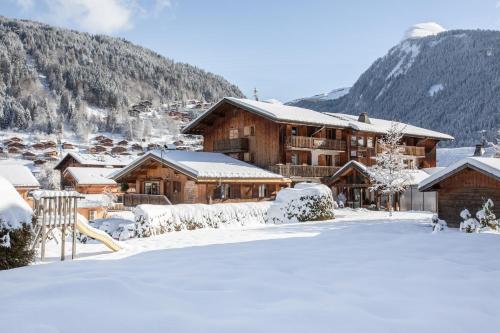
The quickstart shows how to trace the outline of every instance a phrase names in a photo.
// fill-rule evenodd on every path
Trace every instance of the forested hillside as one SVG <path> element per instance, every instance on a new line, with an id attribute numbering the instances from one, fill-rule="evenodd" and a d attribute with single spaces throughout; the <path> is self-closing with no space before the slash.
<path id="1" fill-rule="evenodd" d="M 175 62 L 151 51 L 122 39 L 99 35 L 93 35 L 54 27 L 30 21 L 10 19 L 0 16 L 0 127 L 39 130 L 50 132 L 56 127 L 64 123 L 71 127 L 95 125 L 101 130 L 116 130 L 129 121 L 128 110 L 132 104 L 143 100 L 147 100 L 157 104 L 188 99 L 196 99 L 208 102 L 213 102 L 224 96 L 242 96 L 241 91 L 220 76 L 210 73 L 188 64 Z M 100 112 L 88 112 L 95 109 Z"/>
<path id="2" fill-rule="evenodd" d="M 387 55 L 377 60 L 357 81 L 347 95 L 335 100 L 300 100 L 292 103 L 299 106 L 324 111 L 354 114 L 366 112 L 375 117 L 398 120 L 450 134 L 457 139 L 448 145 L 463 146 L 472 146 L 480 140 L 482 130 L 486 131 L 487 138 L 492 140 L 496 129 L 500 127 L 500 31 L 491 31 L 455 30 L 421 38 L 408 38 L 390 50 Z"/>

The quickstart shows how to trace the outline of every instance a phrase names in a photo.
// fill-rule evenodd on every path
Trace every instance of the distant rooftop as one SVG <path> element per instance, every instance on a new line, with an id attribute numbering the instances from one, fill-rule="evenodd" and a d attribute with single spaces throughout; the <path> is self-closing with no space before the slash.
<path id="1" fill-rule="evenodd" d="M 39 188 L 40 186 L 39 182 L 34 176 L 28 167 L 20 164 L 0 164 L 0 175 L 6 179 L 15 187 Z"/>

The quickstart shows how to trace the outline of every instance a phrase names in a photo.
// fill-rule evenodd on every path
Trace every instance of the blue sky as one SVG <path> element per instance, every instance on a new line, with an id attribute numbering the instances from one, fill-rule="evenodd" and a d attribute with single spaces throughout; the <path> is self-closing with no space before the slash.
<path id="1" fill-rule="evenodd" d="M 272 1 L 185 0 L 0 0 L 0 14 L 8 17 L 27 18 L 84 31 L 108 34 L 125 38 L 175 60 L 192 64 L 223 76 L 231 82 L 237 84 L 247 96 L 251 96 L 253 88 L 257 87 L 261 99 L 274 98 L 285 101 L 352 85 L 363 71 L 374 61 L 401 40 L 405 30 L 416 23 L 432 21 L 437 22 L 447 29 L 489 29 L 500 30 L 500 6 L 496 0 L 427 0 L 410 1 L 398 0 L 289 1 L 279 0 Z"/>

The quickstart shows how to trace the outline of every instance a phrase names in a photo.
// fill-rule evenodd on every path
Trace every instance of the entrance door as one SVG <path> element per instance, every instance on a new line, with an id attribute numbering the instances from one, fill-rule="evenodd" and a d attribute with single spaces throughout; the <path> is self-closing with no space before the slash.
<path id="1" fill-rule="evenodd" d="M 354 188 L 353 191 L 353 208 L 360 208 L 361 206 L 361 189 L 359 188 Z"/>

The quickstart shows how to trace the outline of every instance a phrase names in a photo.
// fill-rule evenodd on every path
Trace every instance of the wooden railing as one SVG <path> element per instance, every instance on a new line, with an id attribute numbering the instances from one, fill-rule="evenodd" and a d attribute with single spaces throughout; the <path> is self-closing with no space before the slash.
<path id="1" fill-rule="evenodd" d="M 425 147 L 409 146 L 402 145 L 398 147 L 401 149 L 401 153 L 404 155 L 411 156 L 420 157 L 424 157 L 426 156 L 425 151 Z M 383 149 L 382 145 L 378 145 L 377 148 L 377 153 L 382 153 Z"/>
<path id="2" fill-rule="evenodd" d="M 228 139 L 218 140 L 214 142 L 213 150 L 216 152 L 241 152 L 248 151 L 249 145 L 249 143 L 248 138 L 237 138 L 235 139 Z"/>
<path id="3" fill-rule="evenodd" d="M 171 205 L 170 200 L 166 196 L 162 195 L 135 194 L 124 194 L 123 199 L 123 206 L 136 206 L 141 204 L 164 205 Z"/>
<path id="4" fill-rule="evenodd" d="M 314 178 L 329 177 L 333 175 L 340 167 L 332 166 L 322 166 L 300 165 L 287 165 L 279 164 L 277 165 L 269 166 L 268 169 L 272 172 L 279 174 L 285 177 L 291 177 Z"/>
<path id="5" fill-rule="evenodd" d="M 346 151 L 346 142 L 342 140 L 334 140 L 330 139 L 309 137 L 301 136 L 290 136 L 286 138 L 286 146 L 290 148 L 296 148 L 319 149 L 331 150 Z"/>

